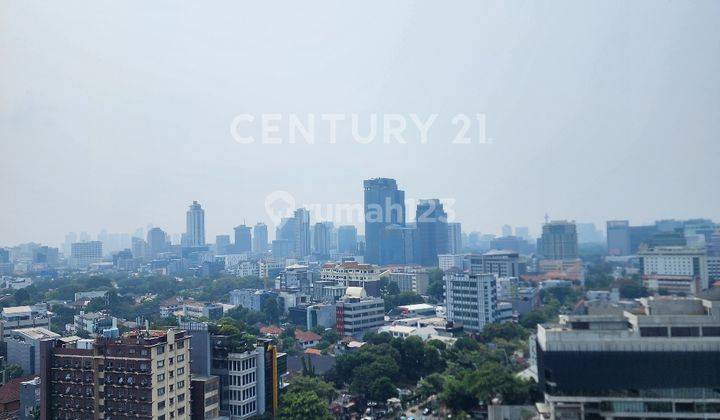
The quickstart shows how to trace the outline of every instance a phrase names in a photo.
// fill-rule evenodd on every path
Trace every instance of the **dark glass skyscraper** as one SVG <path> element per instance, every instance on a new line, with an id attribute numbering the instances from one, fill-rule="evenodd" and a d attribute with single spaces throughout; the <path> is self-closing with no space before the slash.
<path id="1" fill-rule="evenodd" d="M 417 205 L 416 212 L 416 244 L 415 248 L 416 260 L 415 262 L 424 266 L 438 266 L 438 254 L 446 254 L 449 248 L 447 214 L 444 210 L 441 202 L 437 199 L 430 199 L 428 200 L 420 200 Z"/>
<path id="2" fill-rule="evenodd" d="M 319 256 L 324 257 L 329 255 L 330 245 L 330 228 L 328 224 L 319 222 L 315 224 L 313 228 L 313 245 L 314 253 Z"/>
<path id="3" fill-rule="evenodd" d="M 382 233 L 385 227 L 392 225 L 405 226 L 405 193 L 397 188 L 397 184 L 394 179 L 382 178 L 375 178 L 364 181 L 364 205 L 365 227 L 365 263 L 380 263 Z"/>

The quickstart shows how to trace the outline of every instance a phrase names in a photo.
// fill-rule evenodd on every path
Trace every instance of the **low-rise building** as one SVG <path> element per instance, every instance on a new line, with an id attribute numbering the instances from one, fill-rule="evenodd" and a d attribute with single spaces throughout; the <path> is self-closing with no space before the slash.
<path id="1" fill-rule="evenodd" d="M 320 280 L 331 281 L 346 287 L 359 287 L 364 288 L 367 294 L 371 296 L 379 296 L 379 282 L 383 271 L 379 266 L 371 264 L 364 264 L 353 261 L 338 263 L 327 263 L 323 265 L 320 271 Z"/>
<path id="2" fill-rule="evenodd" d="M 237 307 L 242 307 L 254 311 L 260 311 L 262 308 L 263 302 L 268 299 L 277 299 L 277 293 L 268 290 L 246 289 L 237 289 L 230 291 L 230 303 Z"/>
<path id="3" fill-rule="evenodd" d="M 25 288 L 33 284 L 32 278 L 26 277 L 4 277 L 4 286 L 8 289 L 17 290 Z"/>
<path id="4" fill-rule="evenodd" d="M 315 346 L 319 343 L 322 338 L 321 336 L 311 331 L 303 331 L 296 329 L 294 332 L 294 336 L 296 341 L 303 349 L 307 349 Z"/>
<path id="5" fill-rule="evenodd" d="M 644 285 L 650 290 L 668 292 L 674 294 L 694 295 L 705 289 L 709 288 L 709 278 L 706 249 L 702 248 L 677 246 L 665 246 L 644 250 L 639 253 L 642 277 Z"/>
<path id="6" fill-rule="evenodd" d="M 41 303 L 30 306 L 25 306 L 5 307 L 0 314 L 0 330 L 2 333 L 3 340 L 11 335 L 13 330 L 34 327 L 45 327 L 49 328 L 52 313 L 48 311 L 46 303 Z"/>
<path id="7" fill-rule="evenodd" d="M 117 329 L 117 319 L 104 311 L 96 312 L 87 312 L 81 311 L 80 313 L 74 316 L 73 331 L 75 333 L 79 333 L 83 332 L 88 334 L 92 337 L 101 336 L 106 330 Z"/>
<path id="8" fill-rule="evenodd" d="M 389 275 L 389 281 L 396 283 L 400 292 L 413 292 L 423 295 L 427 294 L 427 290 L 429 285 L 429 272 L 426 268 L 416 267 L 395 268 Z"/>
<path id="9" fill-rule="evenodd" d="M 186 317 L 195 319 L 204 318 L 212 321 L 214 320 L 218 320 L 223 317 L 223 305 L 216 303 L 212 303 L 192 301 L 184 301 L 179 311 L 175 312 L 176 316 Z"/>
<path id="10" fill-rule="evenodd" d="M 40 341 L 53 340 L 60 337 L 60 335 L 42 327 L 34 327 L 32 328 L 19 329 L 12 331 L 10 336 L 5 339 L 8 364 L 16 364 L 20 366 L 25 374 L 35 374 L 40 373 Z"/>
<path id="11" fill-rule="evenodd" d="M 214 419 L 219 417 L 219 378 L 216 376 L 196 375 L 192 375 L 191 384 L 191 419 Z"/>
<path id="12" fill-rule="evenodd" d="M 452 269 L 463 269 L 463 261 L 467 255 L 461 254 L 438 254 L 438 261 L 439 267 L 442 271 L 446 271 Z"/>
<path id="13" fill-rule="evenodd" d="M 366 331 L 373 331 L 383 325 L 385 313 L 384 308 L 384 300 L 381 298 L 368 296 L 365 290 L 361 287 L 348 287 L 346 293 L 336 304 L 336 329 L 342 335 L 347 335 L 359 337 Z"/>

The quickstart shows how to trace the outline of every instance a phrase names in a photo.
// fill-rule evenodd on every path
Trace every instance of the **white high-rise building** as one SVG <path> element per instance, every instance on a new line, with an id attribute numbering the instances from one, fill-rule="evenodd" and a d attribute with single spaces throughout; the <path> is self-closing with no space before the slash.
<path id="1" fill-rule="evenodd" d="M 492 274 L 471 274 L 467 272 L 451 272 L 444 275 L 446 295 L 447 319 L 457 324 L 462 324 L 465 331 L 476 332 L 481 332 L 486 324 L 497 322 L 497 302 L 496 277 Z"/>
<path id="2" fill-rule="evenodd" d="M 193 201 L 186 213 L 186 229 L 184 246 L 194 247 L 199 246 L 205 246 L 205 234 L 204 211 L 201 206 L 197 201 Z"/>
<path id="3" fill-rule="evenodd" d="M 462 235 L 461 224 L 457 222 L 448 223 L 448 243 L 449 247 L 448 252 L 450 254 L 459 254 L 462 250 Z"/>

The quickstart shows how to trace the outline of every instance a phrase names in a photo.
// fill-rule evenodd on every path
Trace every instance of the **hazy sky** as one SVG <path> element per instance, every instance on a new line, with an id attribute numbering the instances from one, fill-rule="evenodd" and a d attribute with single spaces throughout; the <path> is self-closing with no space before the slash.
<path id="1" fill-rule="evenodd" d="M 381 176 L 396 178 L 409 198 L 450 198 L 463 229 L 497 233 L 501 224 L 527 225 L 536 233 L 544 216 L 602 223 L 607 219 L 626 217 L 637 224 L 659 218 L 720 217 L 720 1 L 583 1 L 437 2 L 365 1 L 361 2 L 113 1 L 0 1 L 0 244 L 9 245 L 31 240 L 59 244 L 67 231 L 129 232 L 150 222 L 171 232 L 183 232 L 187 205 L 197 199 L 205 208 L 208 240 L 242 222 L 270 221 L 263 202 L 272 191 L 287 191 L 300 203 L 362 203 L 362 179 Z M 289 115 L 358 113 L 364 133 L 371 114 L 438 115 L 425 145 L 409 127 L 407 144 L 359 144 L 341 129 L 336 144 L 329 144 L 326 126 L 316 122 L 315 144 L 240 144 L 231 137 L 230 124 L 237 114 L 281 114 L 284 126 Z M 451 144 L 457 129 L 449 123 L 456 113 L 485 114 L 491 144 Z"/>

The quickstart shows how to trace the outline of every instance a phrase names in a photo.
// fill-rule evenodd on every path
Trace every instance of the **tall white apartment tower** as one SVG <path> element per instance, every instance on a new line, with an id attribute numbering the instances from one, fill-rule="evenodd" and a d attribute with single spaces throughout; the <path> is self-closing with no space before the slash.
<path id="1" fill-rule="evenodd" d="M 448 241 L 449 247 L 448 254 L 460 254 L 462 250 L 462 237 L 461 224 L 457 222 L 448 223 Z"/>
<path id="2" fill-rule="evenodd" d="M 197 201 L 193 201 L 186 213 L 186 233 L 185 237 L 186 241 L 184 245 L 193 247 L 205 245 L 204 211 L 201 206 Z"/>

